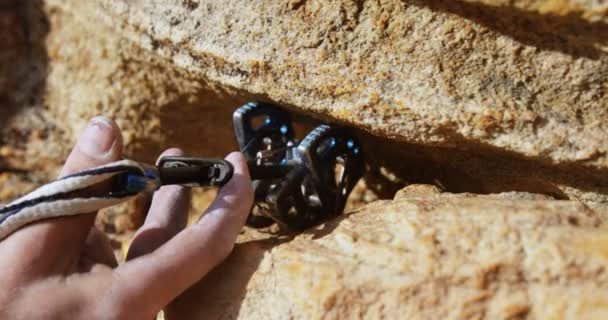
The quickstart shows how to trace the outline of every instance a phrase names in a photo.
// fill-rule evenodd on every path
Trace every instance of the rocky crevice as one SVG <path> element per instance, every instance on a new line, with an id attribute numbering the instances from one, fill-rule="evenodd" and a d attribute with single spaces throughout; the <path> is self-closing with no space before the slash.
<path id="1" fill-rule="evenodd" d="M 108 0 L 69 2 L 49 0 L 0 5 L 0 41 L 11 45 L 0 48 L 0 180 L 4 184 L 0 198 L 3 202 L 53 177 L 87 119 L 101 113 L 115 118 L 125 134 L 125 157 L 151 162 L 164 147 L 178 146 L 191 155 L 221 157 L 236 147 L 231 125 L 232 110 L 252 99 L 277 103 L 294 115 L 301 136 L 323 121 L 351 128 L 362 141 L 368 169 L 364 182 L 356 188 L 345 216 L 300 234 L 271 234 L 245 230 L 231 258 L 177 302 L 189 310 L 188 317 L 249 318 L 343 318 L 347 317 L 478 318 L 544 318 L 556 316 L 582 317 L 606 312 L 606 220 L 608 216 L 607 104 L 608 55 L 606 51 L 607 9 L 601 2 L 576 0 L 544 1 L 426 1 L 336 1 L 326 4 L 316 1 L 199 1 L 163 2 Z M 127 235 L 143 220 L 150 197 L 142 197 L 133 203 L 104 211 L 98 226 L 109 233 Z M 192 212 L 201 212 L 214 192 L 196 192 Z"/>

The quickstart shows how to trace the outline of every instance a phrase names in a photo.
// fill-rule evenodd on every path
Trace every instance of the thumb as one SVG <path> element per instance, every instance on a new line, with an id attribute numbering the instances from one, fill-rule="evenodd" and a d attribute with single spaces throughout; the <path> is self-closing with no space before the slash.
<path id="1" fill-rule="evenodd" d="M 105 117 L 99 116 L 92 119 L 78 140 L 77 144 L 69 156 L 60 174 L 61 177 L 93 167 L 109 163 L 121 159 L 122 139 L 120 130 L 114 121 Z"/>
<path id="2" fill-rule="evenodd" d="M 60 174 L 61 177 L 94 167 L 106 164 L 121 159 L 122 139 L 120 130 L 114 121 L 106 117 L 99 116 L 90 120 L 87 126 L 78 139 L 77 143 L 68 158 Z M 95 216 L 91 214 L 63 218 L 56 221 L 50 220 L 48 231 L 53 233 L 53 238 L 58 238 L 61 240 L 66 240 L 79 245 L 85 241 L 94 222 Z"/>

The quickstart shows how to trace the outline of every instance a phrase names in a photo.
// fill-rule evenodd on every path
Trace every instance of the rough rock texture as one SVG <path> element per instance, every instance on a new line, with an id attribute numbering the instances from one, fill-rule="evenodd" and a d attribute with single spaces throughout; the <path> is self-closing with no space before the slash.
<path id="1" fill-rule="evenodd" d="M 4 94 L 21 109 L 10 114 L 2 132 L 20 133 L 15 138 L 3 139 L 1 166 L 30 171 L 29 180 L 48 181 L 66 155 L 73 139 L 92 115 L 105 114 L 116 118 L 125 132 L 127 157 L 151 162 L 163 147 L 178 146 L 195 155 L 221 156 L 235 147 L 229 123 L 232 109 L 250 99 L 272 100 L 315 117 L 360 127 L 372 173 L 368 185 L 383 197 L 390 197 L 406 183 L 435 183 L 452 192 L 488 193 L 522 191 L 547 194 L 562 199 L 579 199 L 587 202 L 608 203 L 608 184 L 605 149 L 607 100 L 606 3 L 594 1 L 338 1 L 323 5 L 315 1 L 237 1 L 177 2 L 105 0 L 101 1 L 14 1 L 7 28 L 8 48 L 6 73 L 11 94 Z M 13 73 L 29 75 L 25 81 L 14 82 Z M 31 102 L 23 102 L 23 97 L 34 97 Z"/>
<path id="2" fill-rule="evenodd" d="M 596 212 L 577 202 L 547 200 L 531 194 L 504 194 L 491 196 L 444 194 L 429 186 L 410 186 L 393 201 L 378 201 L 340 219 L 295 237 L 284 239 L 266 236 L 244 237 L 228 260 L 177 302 L 178 306 L 187 308 L 190 319 L 414 319 L 605 319 L 608 315 L 608 230 L 604 224 L 608 215 Z"/>
<path id="3" fill-rule="evenodd" d="M 100 0 L 110 21 L 141 46 L 172 60 L 174 64 L 206 78 L 252 92 L 266 95 L 272 99 L 357 126 L 375 134 L 427 145 L 456 146 L 464 148 L 496 148 L 553 163 L 575 163 L 595 168 L 606 168 L 608 164 L 606 137 L 608 113 L 606 98 L 608 94 L 607 5 L 590 1 L 518 1 L 518 5 L 506 5 L 508 1 L 362 1 L 344 0 L 325 3 L 318 1 L 184 1 L 169 4 L 159 1 Z"/>
<path id="4" fill-rule="evenodd" d="M 171 146 L 182 147 L 189 155 L 222 156 L 236 147 L 230 123 L 233 109 L 251 99 L 278 102 L 293 112 L 304 131 L 324 120 L 352 127 L 362 140 L 370 173 L 357 191 L 352 214 L 293 238 L 245 234 L 231 259 L 178 303 L 196 302 L 190 316 L 214 315 L 226 318 L 333 318 L 373 316 L 435 318 L 564 318 L 606 317 L 608 301 L 606 270 L 608 241 L 604 224 L 608 212 L 608 2 L 595 0 L 414 0 L 410 1 L 224 0 L 146 1 L 142 0 L 44 1 L 0 0 L 0 203 L 53 177 L 88 118 L 102 113 L 115 118 L 125 134 L 125 157 L 153 162 L 161 149 Z M 124 233 L 139 226 L 150 197 L 104 212 L 99 227 L 110 233 Z M 390 200 L 404 185 L 413 183 L 435 184 L 401 189 L 395 201 L 379 201 L 357 211 L 356 206 L 379 197 Z M 205 207 L 213 193 L 201 192 L 195 199 L 196 212 Z"/>
<path id="5" fill-rule="evenodd" d="M 117 50 L 119 37 L 109 32 L 94 33 L 100 29 L 91 25 L 89 29 L 78 24 L 66 13 L 45 6 L 39 1 L 13 1 L 10 5 L 2 6 L 0 10 L 11 24 L 1 30 L 8 39 L 1 48 L 3 54 L 0 87 L 3 105 L 2 112 L 2 152 L 1 165 L 9 171 L 27 171 L 33 177 L 40 177 L 47 180 L 55 175 L 59 164 L 65 159 L 77 133 L 81 130 L 91 116 L 105 114 L 116 119 L 124 129 L 127 149 L 136 149 L 133 137 L 138 131 L 144 139 L 154 139 L 153 130 L 145 130 L 149 126 L 148 116 L 151 104 L 140 106 L 129 90 L 141 90 L 145 83 L 121 64 L 121 51 Z M 157 152 L 148 145 L 146 149 L 149 153 Z M 112 77 L 120 77 L 121 81 L 114 81 Z M 128 152 L 135 156 L 140 152 Z M 158 111 L 154 119 L 158 122 Z"/>
<path id="6" fill-rule="evenodd" d="M 114 118 L 122 129 L 125 145 L 125 157 L 153 163 L 161 150 L 168 147 L 182 147 L 189 155 L 222 156 L 235 149 L 235 140 L 230 127 L 223 125 L 231 121 L 231 109 L 248 101 L 249 97 L 225 94 L 221 88 L 205 85 L 162 60 L 146 54 L 138 47 L 102 23 L 94 11 L 80 10 L 70 2 L 9 1 L 0 3 L 0 112 L 0 183 L 0 203 L 10 200 L 55 177 L 77 136 L 91 117 L 102 114 Z M 135 204 L 109 209 L 103 216 L 101 228 L 111 233 L 121 232 L 138 227 L 147 202 L 140 199 Z M 196 213 L 205 207 L 210 197 L 203 192 L 194 205 Z M 229 107 L 216 111 L 215 102 Z M 196 110 L 196 117 L 182 117 Z M 161 131 L 161 121 L 166 125 Z"/>
<path id="7" fill-rule="evenodd" d="M 228 121 L 231 109 L 249 99 L 270 100 L 319 119 L 358 127 L 370 162 L 382 181 L 386 175 L 400 178 L 369 185 L 377 192 L 388 197 L 408 182 L 436 183 L 453 192 L 491 193 L 509 191 L 526 191 L 551 195 L 559 198 L 608 203 L 607 131 L 608 57 L 606 52 L 607 4 L 595 1 L 337 1 L 322 5 L 317 1 L 185 1 L 177 2 L 106 0 L 75 2 L 48 0 L 48 6 L 79 26 L 92 26 L 91 31 L 60 27 L 55 31 L 59 40 L 73 34 L 72 41 L 104 53 L 87 60 L 89 71 L 104 81 L 99 86 L 75 77 L 86 95 L 58 95 L 57 105 L 71 104 L 58 110 L 83 109 L 83 104 L 96 105 L 98 110 L 120 116 L 129 112 L 127 126 L 143 126 L 137 120 L 144 109 L 160 112 L 160 142 L 175 142 L 198 154 L 229 150 L 224 140 L 200 137 L 230 135 L 228 127 L 211 125 Z M 61 83 L 60 77 L 74 77 L 63 72 L 52 82 Z M 142 130 L 133 130 L 133 136 L 142 138 Z M 77 61 L 69 63 L 75 67 L 84 64 Z M 101 42 L 96 37 L 115 39 Z"/>

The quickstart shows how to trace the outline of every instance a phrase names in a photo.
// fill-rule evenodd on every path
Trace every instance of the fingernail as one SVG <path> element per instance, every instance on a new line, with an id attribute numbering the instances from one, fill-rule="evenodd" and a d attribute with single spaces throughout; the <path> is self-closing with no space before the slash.
<path id="1" fill-rule="evenodd" d="M 111 120 L 107 118 L 99 116 L 94 118 L 91 120 L 78 141 L 78 146 L 81 152 L 92 158 L 102 159 L 106 157 L 109 152 L 111 151 L 113 146 L 116 142 L 116 138 Z"/>

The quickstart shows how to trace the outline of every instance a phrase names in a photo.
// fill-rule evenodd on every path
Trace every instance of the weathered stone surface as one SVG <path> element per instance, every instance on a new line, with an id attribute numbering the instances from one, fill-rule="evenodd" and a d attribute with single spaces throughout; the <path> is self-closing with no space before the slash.
<path id="1" fill-rule="evenodd" d="M 451 2 L 423 1 L 353 2 L 344 0 L 320 7 L 316 1 L 276 2 L 176 2 L 106 0 L 71 2 L 50 0 L 27 2 L 20 26 L 5 30 L 31 30 L 28 43 L 23 33 L 6 31 L 14 51 L 5 57 L 8 82 L 15 67 L 30 77 L 19 86 L 9 85 L 5 95 L 16 106 L 4 110 L 17 110 L 3 125 L 2 166 L 49 174 L 36 181 L 50 179 L 88 118 L 100 113 L 115 117 L 125 133 L 126 156 L 151 162 L 164 146 L 179 146 L 191 154 L 219 157 L 235 147 L 229 122 L 232 109 L 250 99 L 270 99 L 325 119 L 352 124 L 373 134 L 361 134 L 372 169 L 384 169 L 399 179 L 393 186 L 379 190 L 389 197 L 407 182 L 438 183 L 450 191 L 483 193 L 526 191 L 591 202 L 608 203 L 608 182 L 604 163 L 606 99 L 605 4 L 590 1 L 515 1 Z M 307 47 L 304 42 L 318 41 L 318 46 Z M 23 102 L 23 97 L 35 97 L 30 104 Z M 29 52 L 29 60 L 15 53 Z M 32 64 L 37 72 L 27 73 Z"/>
<path id="2" fill-rule="evenodd" d="M 364 203 L 379 196 L 388 199 L 407 183 L 434 183 L 440 187 L 418 186 L 400 191 L 393 202 L 377 202 L 343 218 L 294 238 L 276 239 L 265 234 L 243 239 L 231 259 L 178 303 L 191 307 L 189 316 L 257 318 L 360 317 L 497 318 L 606 317 L 607 296 L 605 222 L 608 210 L 607 101 L 608 87 L 608 3 L 593 0 L 375 1 L 218 1 L 147 1 L 106 0 L 84 1 L 16 1 L 0 2 L 0 181 L 3 185 L 0 201 L 8 200 L 38 183 L 53 177 L 81 128 L 94 115 L 105 114 L 116 119 L 125 133 L 126 157 L 152 162 L 162 147 L 179 146 L 192 155 L 221 156 L 235 147 L 230 125 L 231 111 L 248 100 L 259 99 L 282 103 L 298 114 L 312 115 L 317 118 L 297 117 L 309 128 L 324 119 L 359 128 L 370 169 L 365 188 L 357 190 Z M 111 233 L 135 228 L 150 199 L 111 209 L 102 217 L 99 227 Z M 201 192 L 193 204 L 200 212 L 213 194 Z M 124 218 L 124 212 L 140 214 Z"/>
<path id="3" fill-rule="evenodd" d="M 82 24 L 68 12 L 38 1 L 13 1 L 10 6 L 0 7 L 0 12 L 11 19 L 12 23 L 1 30 L 9 39 L 3 42 L 0 64 L 0 102 L 2 102 L 1 126 L 2 136 L 1 165 L 6 168 L 28 172 L 39 180 L 47 180 L 55 176 L 58 168 L 67 155 L 77 135 L 92 116 L 103 114 L 115 118 L 124 131 L 128 156 L 147 160 L 159 152 L 150 141 L 158 143 L 159 120 L 157 103 L 163 99 L 144 89 L 160 86 L 145 81 L 142 71 L 137 69 L 134 63 L 128 64 L 120 47 L 120 36 L 114 34 L 101 26 Z M 146 70 L 146 75 L 155 78 L 151 70 Z M 142 102 L 144 95 L 149 100 Z"/>
<path id="4" fill-rule="evenodd" d="M 48 32 L 49 25 L 45 14 L 39 5 L 33 1 L 25 4 L 15 1 L 0 2 L 0 79 L 0 172 L 9 169 L 22 169 L 27 168 L 31 158 L 43 148 L 48 151 L 39 155 L 41 162 L 53 157 L 48 155 L 56 152 L 61 147 L 52 144 L 44 146 L 41 141 L 47 138 L 54 138 L 57 129 L 52 122 L 45 121 L 46 113 L 44 109 L 39 107 L 44 99 L 48 61 L 44 40 Z"/>
<path id="5" fill-rule="evenodd" d="M 577 199 L 590 203 L 608 203 L 608 170 L 605 165 L 606 67 L 605 39 L 606 23 L 605 4 L 592 1 L 464 1 L 361 2 L 341 1 L 320 7 L 316 1 L 286 3 L 269 1 L 239 2 L 168 2 L 107 0 L 74 2 L 47 0 L 45 10 L 54 22 L 47 40 L 50 72 L 46 97 L 51 123 L 60 123 L 64 139 L 70 141 L 89 117 L 101 112 L 116 117 L 127 134 L 127 156 L 150 161 L 163 146 L 180 146 L 190 154 L 221 156 L 235 147 L 229 122 L 232 109 L 250 99 L 260 99 L 283 103 L 292 109 L 325 120 L 359 126 L 372 172 L 368 185 L 383 197 L 390 197 L 406 183 L 436 183 L 453 192 L 492 193 L 510 191 L 541 193 L 560 199 Z M 309 48 L 304 44 L 318 35 L 319 46 Z M 387 182 L 386 175 L 398 177 Z"/>
<path id="6" fill-rule="evenodd" d="M 608 317 L 608 230 L 605 224 L 608 212 L 594 212 L 579 202 L 544 200 L 530 194 L 511 194 L 492 196 L 442 194 L 431 188 L 414 186 L 406 189 L 397 200 L 375 202 L 345 217 L 293 238 L 281 239 L 266 235 L 244 236 L 228 260 L 203 281 L 177 301 L 178 307 L 186 308 L 189 319 L 344 319 L 351 318 L 374 319 L 380 318 L 395 319 L 603 319 Z"/>
<path id="7" fill-rule="evenodd" d="M 108 0 L 100 0 L 106 19 L 141 46 L 204 78 L 251 92 L 267 95 L 270 99 L 291 105 L 301 110 L 354 125 L 378 135 L 420 144 L 465 148 L 473 150 L 496 148 L 551 163 L 574 163 L 596 168 L 608 168 L 607 142 L 608 122 L 608 69 L 606 4 L 593 1 L 516 1 L 514 6 L 511 1 L 364 1 L 344 0 L 327 3 L 319 1 L 183 1 L 179 2 Z"/>

